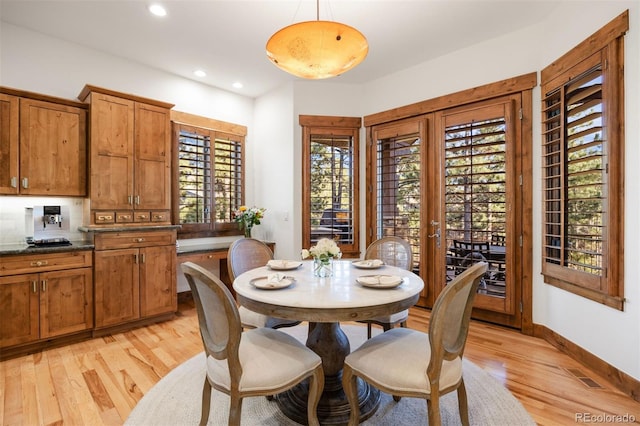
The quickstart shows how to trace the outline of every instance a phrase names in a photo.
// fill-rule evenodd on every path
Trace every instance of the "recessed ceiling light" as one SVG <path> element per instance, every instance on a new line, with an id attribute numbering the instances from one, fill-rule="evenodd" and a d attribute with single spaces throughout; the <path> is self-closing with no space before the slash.
<path id="1" fill-rule="evenodd" d="M 234 82 L 232 85 L 233 87 L 238 89 L 243 88 L 243 84 L 240 82 Z"/>
<path id="2" fill-rule="evenodd" d="M 196 75 L 198 77 L 204 77 L 206 76 L 206 72 L 202 70 L 199 69 L 194 71 L 194 75 Z"/>
<path id="3" fill-rule="evenodd" d="M 158 4 L 153 4 L 149 6 L 149 10 L 153 15 L 158 16 L 166 16 L 167 12 L 165 8 L 162 6 Z"/>

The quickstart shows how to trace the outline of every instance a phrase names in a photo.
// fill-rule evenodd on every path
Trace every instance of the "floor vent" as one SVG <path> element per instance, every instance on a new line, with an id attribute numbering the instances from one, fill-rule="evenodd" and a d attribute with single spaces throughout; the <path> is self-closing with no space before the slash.
<path id="1" fill-rule="evenodd" d="M 572 375 L 582 382 L 586 387 L 593 389 L 603 389 L 605 388 L 591 378 L 584 374 L 580 369 L 576 368 L 567 368 L 566 370 Z"/>

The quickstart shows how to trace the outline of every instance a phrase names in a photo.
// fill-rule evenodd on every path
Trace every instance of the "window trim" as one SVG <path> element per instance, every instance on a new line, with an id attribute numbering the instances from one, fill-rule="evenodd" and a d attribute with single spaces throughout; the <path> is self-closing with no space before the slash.
<path id="1" fill-rule="evenodd" d="M 179 217 L 179 160 L 178 156 L 179 148 L 179 130 L 182 126 L 210 134 L 213 154 L 215 157 L 215 146 L 216 135 L 225 138 L 238 138 L 242 146 L 242 154 L 243 158 L 241 176 L 241 199 L 238 206 L 245 203 L 245 167 L 246 151 L 245 139 L 247 132 L 246 126 L 221 121 L 210 118 L 172 110 L 171 119 L 173 138 L 172 144 L 174 151 L 172 156 L 173 160 L 172 205 L 172 223 L 181 227 L 178 231 L 178 238 L 186 239 L 237 235 L 244 234 L 234 221 L 215 224 L 215 218 L 210 224 L 180 224 Z M 215 213 L 214 207 L 211 214 Z"/>
<path id="2" fill-rule="evenodd" d="M 309 218 L 311 214 L 310 189 L 311 176 L 310 171 L 310 161 L 311 135 L 317 133 L 328 135 L 333 134 L 339 136 L 353 136 L 353 191 L 352 195 L 353 201 L 352 219 L 353 233 L 353 244 L 346 245 L 340 244 L 343 258 L 360 257 L 359 242 L 360 238 L 359 234 L 360 222 L 359 214 L 360 204 L 359 186 L 360 140 L 359 133 L 363 120 L 359 117 L 346 117 L 299 115 L 299 123 L 302 127 L 302 217 L 302 247 L 309 247 L 311 243 L 311 228 Z"/>
<path id="3" fill-rule="evenodd" d="M 603 271 L 599 290 L 582 285 L 583 272 L 571 270 L 563 266 L 555 265 L 545 262 L 545 232 L 543 227 L 542 256 L 542 274 L 546 283 L 619 310 L 624 309 L 624 126 L 624 42 L 623 37 L 629 27 L 627 10 L 570 51 L 541 71 L 541 105 L 543 128 L 546 117 L 544 101 L 549 93 L 562 88 L 566 83 L 592 67 L 597 55 L 601 55 L 599 62 L 602 66 L 603 85 L 604 125 L 608 130 L 606 134 L 607 180 L 605 184 L 607 218 L 604 226 L 606 230 L 603 239 Z M 546 207 L 543 180 L 542 191 L 542 223 L 544 228 Z M 544 132 L 540 142 L 544 143 Z M 542 179 L 546 176 L 543 168 Z"/>

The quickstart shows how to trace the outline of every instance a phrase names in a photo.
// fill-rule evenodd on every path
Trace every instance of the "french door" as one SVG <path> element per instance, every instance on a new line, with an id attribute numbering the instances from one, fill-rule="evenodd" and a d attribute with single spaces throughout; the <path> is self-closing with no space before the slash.
<path id="1" fill-rule="evenodd" d="M 462 271 L 477 261 L 486 261 L 490 268 L 483 278 L 474 305 L 473 317 L 513 327 L 520 328 L 522 323 L 521 235 L 522 231 L 522 167 L 520 163 L 521 122 L 520 118 L 521 98 L 519 94 L 434 112 L 421 117 L 372 127 L 370 137 L 369 162 L 368 186 L 370 194 L 367 215 L 368 236 L 367 243 L 382 236 L 395 235 L 408 239 L 414 250 L 414 269 L 425 281 L 425 289 L 419 303 L 430 307 L 444 287 Z"/>

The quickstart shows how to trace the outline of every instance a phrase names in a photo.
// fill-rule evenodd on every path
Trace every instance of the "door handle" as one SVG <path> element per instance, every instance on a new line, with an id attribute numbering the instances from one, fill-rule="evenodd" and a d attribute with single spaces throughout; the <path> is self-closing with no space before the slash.
<path id="1" fill-rule="evenodd" d="M 436 240 L 436 247 L 440 249 L 441 233 L 440 228 L 440 224 L 438 221 L 432 220 L 431 219 L 430 224 L 430 225 L 435 228 L 434 233 L 432 234 L 428 234 L 427 237 L 430 238 L 435 238 Z"/>

